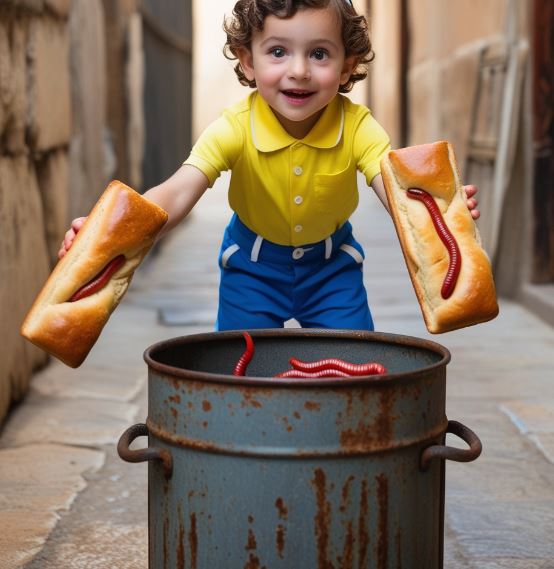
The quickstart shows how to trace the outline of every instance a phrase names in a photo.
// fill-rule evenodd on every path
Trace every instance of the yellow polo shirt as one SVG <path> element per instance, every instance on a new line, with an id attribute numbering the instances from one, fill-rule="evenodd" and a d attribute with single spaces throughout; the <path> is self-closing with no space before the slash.
<path id="1" fill-rule="evenodd" d="M 380 159 L 390 148 L 388 136 L 366 107 L 352 103 L 347 97 L 338 94 L 329 104 L 316 124 L 304 139 L 296 139 L 287 133 L 263 98 L 255 90 L 248 98 L 224 111 L 221 117 L 211 124 L 198 139 L 185 163 L 196 167 L 206 175 L 212 185 L 222 171 L 232 170 L 228 202 L 244 224 L 265 239 L 281 245 L 298 246 L 324 240 L 345 223 L 358 205 L 357 170 L 361 171 L 369 184 L 380 171 Z"/>

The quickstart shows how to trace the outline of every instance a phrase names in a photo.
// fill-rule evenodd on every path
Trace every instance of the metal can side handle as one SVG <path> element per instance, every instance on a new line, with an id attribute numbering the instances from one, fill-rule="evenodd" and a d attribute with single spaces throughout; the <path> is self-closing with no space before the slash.
<path id="1" fill-rule="evenodd" d="M 482 443 L 476 434 L 470 429 L 461 423 L 456 421 L 449 420 L 446 432 L 456 435 L 469 445 L 469 449 L 464 449 L 443 445 L 433 445 L 425 449 L 422 453 L 420 461 L 420 466 L 421 470 L 427 470 L 431 460 L 437 458 L 447 460 L 452 460 L 458 462 L 471 462 L 478 458 L 482 451 Z"/>
<path id="2" fill-rule="evenodd" d="M 121 436 L 118 442 L 117 451 L 121 459 L 127 462 L 136 463 L 157 460 L 161 462 L 166 479 L 171 478 L 173 470 L 173 461 L 171 453 L 168 450 L 156 447 L 150 447 L 142 449 L 132 450 L 129 448 L 132 442 L 137 438 L 141 436 L 149 436 L 149 431 L 147 425 L 143 423 L 139 423 L 128 428 Z"/>

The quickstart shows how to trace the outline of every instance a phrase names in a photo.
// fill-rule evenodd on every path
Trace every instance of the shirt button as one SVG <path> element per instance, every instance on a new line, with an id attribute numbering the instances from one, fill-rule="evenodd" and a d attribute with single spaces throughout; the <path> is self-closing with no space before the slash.
<path id="1" fill-rule="evenodd" d="M 297 233 L 301 232 L 303 230 L 303 226 L 301 225 L 297 225 L 294 227 L 294 231 Z"/>
<path id="2" fill-rule="evenodd" d="M 302 196 L 299 196 L 299 195 L 294 198 L 294 203 L 298 205 L 300 205 L 303 201 L 303 200 Z"/>
<path id="3" fill-rule="evenodd" d="M 295 175 L 300 176 L 303 172 L 303 171 L 302 167 L 299 166 L 295 166 L 293 170 L 295 174 Z"/>
<path id="4" fill-rule="evenodd" d="M 293 259 L 297 260 L 301 259 L 304 255 L 304 250 L 301 248 L 297 248 L 293 250 L 292 255 Z"/>

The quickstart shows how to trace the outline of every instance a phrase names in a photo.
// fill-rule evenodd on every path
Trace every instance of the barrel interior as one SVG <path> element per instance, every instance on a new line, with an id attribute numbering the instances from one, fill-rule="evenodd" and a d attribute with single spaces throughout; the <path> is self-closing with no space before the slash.
<path id="1" fill-rule="evenodd" d="M 389 374 L 409 374 L 432 367 L 444 365 L 451 359 L 448 351 L 438 344 L 416 338 L 370 332 L 334 331 L 323 331 L 319 333 L 312 331 L 283 329 L 266 331 L 258 330 L 250 331 L 255 347 L 254 356 L 247 369 L 247 377 L 271 377 L 291 367 L 288 360 L 292 357 L 307 361 L 312 361 L 327 358 L 338 358 L 354 363 L 379 362 L 387 368 Z M 144 355 L 149 366 L 156 368 L 160 365 L 176 375 L 181 375 L 183 371 L 190 371 L 229 376 L 245 348 L 245 342 L 241 331 L 193 335 L 174 339 L 154 345 Z"/>

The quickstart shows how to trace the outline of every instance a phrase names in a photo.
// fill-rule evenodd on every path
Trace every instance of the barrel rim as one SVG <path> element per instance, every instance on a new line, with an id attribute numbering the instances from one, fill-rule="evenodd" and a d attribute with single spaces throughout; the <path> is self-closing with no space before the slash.
<path id="1" fill-rule="evenodd" d="M 250 387 L 268 385 L 274 387 L 309 387 L 367 385 L 374 387 L 382 387 L 411 379 L 416 379 L 448 364 L 451 359 L 450 351 L 439 343 L 411 336 L 390 333 L 346 330 L 284 328 L 282 329 L 265 329 L 247 330 L 254 340 L 257 337 L 326 337 L 338 339 L 343 338 L 358 340 L 367 340 L 375 342 L 385 342 L 423 349 L 439 354 L 441 358 L 439 361 L 416 370 L 379 376 L 363 376 L 348 378 L 319 378 L 315 379 L 295 378 L 280 378 L 265 376 L 248 376 L 240 377 L 229 374 L 220 374 L 179 368 L 156 361 L 153 357 L 157 351 L 181 344 L 241 338 L 243 330 L 200 333 L 167 339 L 153 344 L 145 350 L 143 357 L 149 368 L 165 375 L 181 379 L 214 383 L 246 385 Z"/>

